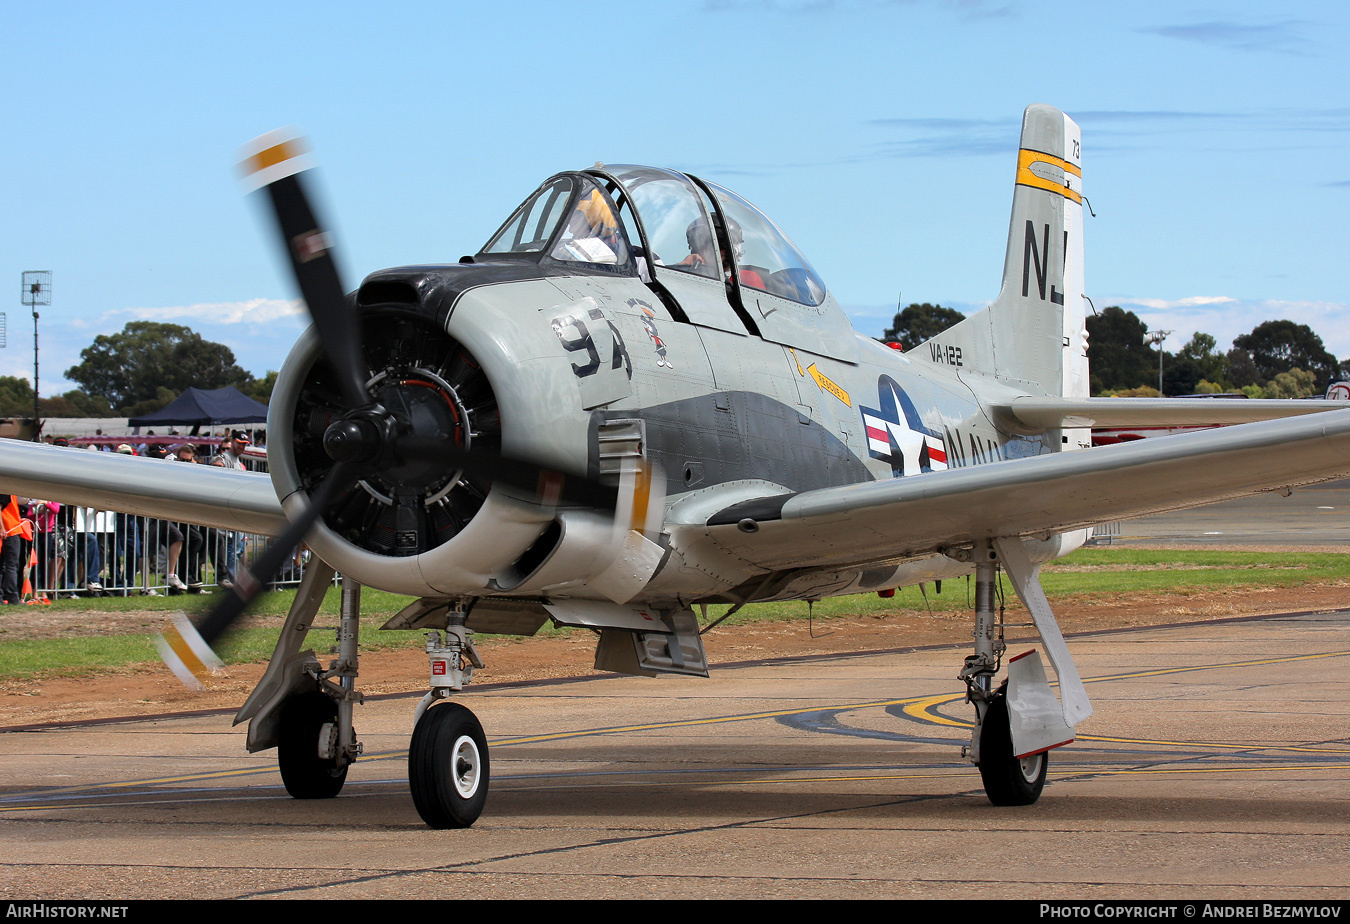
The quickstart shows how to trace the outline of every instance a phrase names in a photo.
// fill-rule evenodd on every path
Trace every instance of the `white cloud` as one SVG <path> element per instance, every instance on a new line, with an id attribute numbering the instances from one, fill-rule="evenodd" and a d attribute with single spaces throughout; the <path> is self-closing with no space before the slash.
<path id="1" fill-rule="evenodd" d="M 1135 298 L 1119 299 L 1120 302 L 1139 305 L 1154 309 L 1166 309 L 1207 305 L 1233 303 L 1238 300 L 1225 296 L 1193 296 L 1175 300 L 1170 300 L 1143 298 Z"/>
<path id="2" fill-rule="evenodd" d="M 1247 300 L 1223 296 L 1197 296 L 1177 299 L 1139 298 L 1112 298 L 1096 300 L 1100 306 L 1117 305 L 1134 312 L 1153 330 L 1162 329 L 1175 331 L 1165 342 L 1165 348 L 1174 352 L 1186 343 L 1196 331 L 1214 335 L 1219 349 L 1230 350 L 1234 338 L 1246 334 L 1265 321 L 1287 319 L 1309 327 L 1322 338 L 1326 349 L 1338 358 L 1350 358 L 1350 303 L 1322 301 L 1266 300 Z"/>
<path id="3" fill-rule="evenodd" d="M 216 324 L 250 324 L 267 323 L 280 319 L 304 314 L 305 308 L 301 299 L 289 300 L 257 298 L 239 302 L 223 303 L 211 303 L 153 308 L 136 308 L 118 309 L 105 313 L 104 318 L 109 320 L 121 317 L 130 317 L 140 320 L 163 321 L 177 319 L 185 319 Z"/>

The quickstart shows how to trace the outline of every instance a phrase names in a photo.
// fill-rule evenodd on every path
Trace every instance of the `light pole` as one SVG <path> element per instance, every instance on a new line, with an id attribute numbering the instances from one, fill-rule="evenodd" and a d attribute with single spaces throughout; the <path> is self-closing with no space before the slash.
<path id="1" fill-rule="evenodd" d="M 1145 344 L 1154 345 L 1158 346 L 1159 358 L 1159 384 L 1158 389 L 1161 397 L 1164 394 L 1163 389 L 1163 355 L 1162 342 L 1174 331 L 1168 330 L 1159 330 L 1157 331 L 1151 331 L 1146 333 L 1144 339 Z"/>
<path id="2" fill-rule="evenodd" d="M 51 271 L 24 271 L 22 277 L 21 303 L 32 309 L 34 324 L 34 424 L 33 441 L 39 441 L 41 425 L 39 410 L 39 369 L 38 332 L 39 306 L 49 306 L 51 302 Z"/>

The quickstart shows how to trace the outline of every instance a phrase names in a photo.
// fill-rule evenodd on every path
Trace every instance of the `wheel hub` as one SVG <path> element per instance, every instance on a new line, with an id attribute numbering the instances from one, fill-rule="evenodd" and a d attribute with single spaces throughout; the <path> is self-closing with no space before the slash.
<path id="1" fill-rule="evenodd" d="M 470 736 L 462 735 L 456 741 L 452 751 L 452 774 L 455 788 L 460 797 L 467 799 L 472 798 L 478 789 L 479 776 L 478 772 L 479 758 L 477 745 Z"/>

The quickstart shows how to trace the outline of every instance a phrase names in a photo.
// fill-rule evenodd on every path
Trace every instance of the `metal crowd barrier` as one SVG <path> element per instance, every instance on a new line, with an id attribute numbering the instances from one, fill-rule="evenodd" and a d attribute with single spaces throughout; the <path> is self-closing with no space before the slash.
<path id="1" fill-rule="evenodd" d="M 1121 524 L 1119 520 L 1095 525 L 1089 538 L 1085 544 L 1089 546 L 1106 545 L 1113 545 L 1113 540 L 1121 536 Z"/>
<path id="2" fill-rule="evenodd" d="M 261 554 L 270 537 L 88 508 L 46 504 L 33 499 L 34 540 L 21 551 L 21 580 L 26 597 L 38 600 L 97 595 L 161 595 L 205 592 L 228 580 L 236 568 Z M 297 586 L 312 555 L 302 548 L 273 581 L 276 587 Z"/>

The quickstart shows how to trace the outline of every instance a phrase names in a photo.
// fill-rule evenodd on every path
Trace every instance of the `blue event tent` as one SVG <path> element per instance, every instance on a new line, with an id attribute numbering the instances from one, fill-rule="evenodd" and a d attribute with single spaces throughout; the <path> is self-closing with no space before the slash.
<path id="1" fill-rule="evenodd" d="M 267 418 L 267 406 L 244 395 L 231 386 L 218 389 L 206 390 L 190 387 L 165 407 L 152 413 L 128 420 L 128 426 L 133 427 L 174 424 L 196 424 L 203 425 L 265 422 Z"/>

